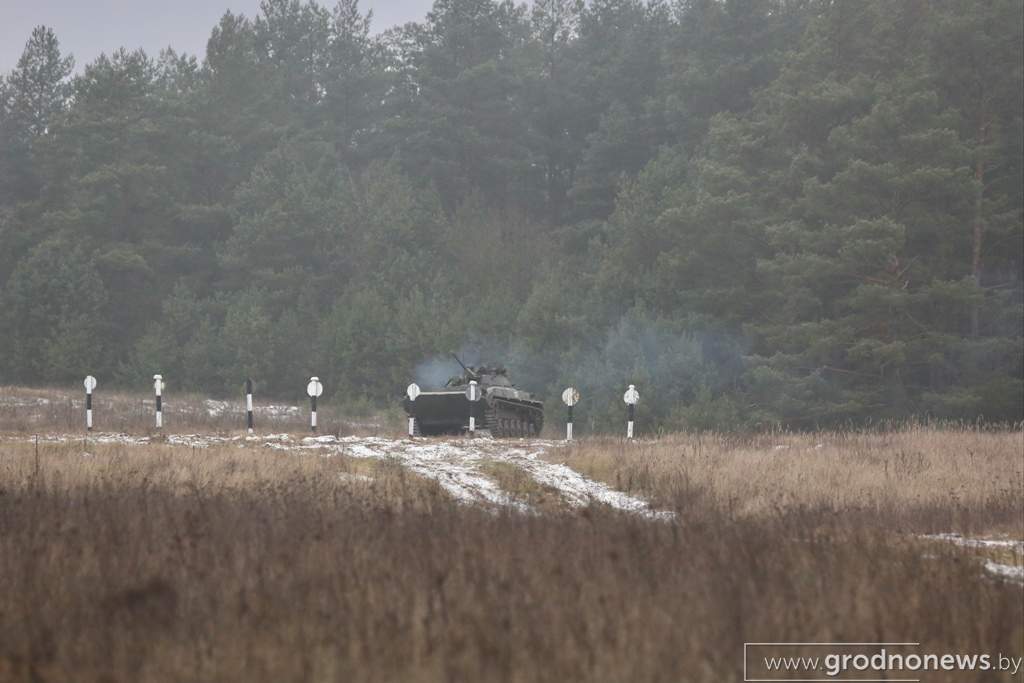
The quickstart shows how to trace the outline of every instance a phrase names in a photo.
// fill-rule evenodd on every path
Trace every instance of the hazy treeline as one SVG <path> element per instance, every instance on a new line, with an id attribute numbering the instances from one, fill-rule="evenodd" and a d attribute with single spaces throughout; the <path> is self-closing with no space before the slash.
<path id="1" fill-rule="evenodd" d="M 643 416 L 667 427 L 811 426 L 914 415 L 1001 420 L 1022 418 L 1022 4 L 1019 0 L 963 1 L 689 0 L 678 2 L 539 0 L 529 7 L 490 0 L 438 0 L 425 20 L 376 35 L 355 0 L 329 7 L 292 0 L 265 0 L 256 18 L 226 13 L 210 34 L 205 57 L 119 50 L 76 70 L 49 29 L 34 30 L 17 65 L 0 84 L 0 383 L 78 382 L 85 372 L 144 388 L 153 372 L 163 372 L 172 388 L 234 393 L 249 374 L 265 394 L 298 395 L 310 373 L 322 377 L 328 395 L 382 404 L 400 393 L 420 364 L 454 348 L 512 367 L 520 384 L 552 400 L 568 382 L 582 389 L 581 417 L 599 422 L 619 414 L 626 381 L 641 384 Z"/>

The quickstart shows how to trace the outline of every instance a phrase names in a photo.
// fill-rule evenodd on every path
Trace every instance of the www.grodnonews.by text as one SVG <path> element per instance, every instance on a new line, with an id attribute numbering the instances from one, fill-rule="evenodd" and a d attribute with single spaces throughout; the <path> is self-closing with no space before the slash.
<path id="1" fill-rule="evenodd" d="M 884 680 L 916 681 L 922 679 L 904 677 L 893 679 L 892 675 L 932 672 L 985 672 L 1004 672 L 1014 677 L 1020 675 L 1024 666 L 1024 658 L 1001 654 L 893 652 L 885 646 L 873 652 L 830 651 L 816 656 L 785 656 L 778 651 L 786 646 L 805 648 L 810 644 L 754 644 L 745 644 L 744 661 L 745 681 L 782 681 L 843 680 L 846 674 L 857 675 L 844 680 L 873 680 L 864 678 L 865 672 L 887 676 Z M 760 655 L 757 660 L 748 659 L 748 649 L 771 647 L 775 652 L 770 656 Z M 843 644 L 827 644 L 843 649 L 850 647 Z M 760 670 L 756 672 L 748 669 L 749 663 Z M 864 644 L 855 644 L 861 650 Z M 760 676 L 761 671 L 769 676 Z"/>

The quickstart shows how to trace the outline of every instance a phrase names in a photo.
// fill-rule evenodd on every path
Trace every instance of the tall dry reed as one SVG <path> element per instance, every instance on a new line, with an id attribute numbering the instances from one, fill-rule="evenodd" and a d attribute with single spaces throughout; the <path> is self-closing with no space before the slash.
<path id="1" fill-rule="evenodd" d="M 42 443 L 38 457 L 32 444 L 0 445 L 0 681 L 741 681 L 743 641 L 918 640 L 932 651 L 1022 653 L 1022 588 L 984 575 L 977 561 L 958 547 L 921 543 L 825 506 L 758 504 L 747 510 L 715 503 L 712 495 L 682 507 L 686 514 L 671 522 L 656 522 L 597 508 L 538 516 L 454 505 L 437 487 L 409 475 L 399 466 L 238 448 L 184 449 Z M 927 681 L 994 680 L 981 675 L 939 674 Z M 967 495 L 964 506 L 984 506 L 985 496 Z M 924 473 L 918 469 L 906 473 L 908 487 Z M 670 501 L 690 489 L 662 490 Z"/>

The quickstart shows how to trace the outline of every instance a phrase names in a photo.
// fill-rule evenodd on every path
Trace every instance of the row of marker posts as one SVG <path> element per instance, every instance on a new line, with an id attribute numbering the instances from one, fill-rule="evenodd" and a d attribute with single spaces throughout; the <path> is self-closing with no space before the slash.
<path id="1" fill-rule="evenodd" d="M 624 402 L 627 406 L 627 439 L 634 439 L 635 409 L 640 397 L 635 385 L 630 384 L 623 397 Z M 310 424 L 312 433 L 317 432 L 317 399 L 323 394 L 323 386 L 317 377 L 313 376 L 307 385 L 307 394 L 310 398 Z M 570 442 L 573 438 L 573 407 L 580 401 L 580 394 L 577 389 L 570 387 L 562 392 L 562 401 L 567 405 L 566 440 Z M 477 405 L 482 396 L 479 386 L 476 381 L 471 381 L 466 391 L 466 395 L 469 402 L 469 435 L 475 434 Z M 86 416 L 86 425 L 88 432 L 93 430 L 92 394 L 98 384 L 95 376 L 89 375 L 84 379 Z M 162 401 L 163 379 L 159 373 L 154 378 L 155 408 L 155 427 L 160 430 L 163 426 L 162 413 Z M 246 422 L 248 434 L 254 433 L 253 398 L 253 384 L 251 378 L 245 380 L 246 402 Z M 407 389 L 407 395 L 413 406 L 421 392 L 420 387 L 413 382 Z M 408 435 L 414 438 L 416 431 L 415 409 L 408 420 Z"/>
<path id="2" fill-rule="evenodd" d="M 624 402 L 627 406 L 627 439 L 634 439 L 635 409 L 640 397 L 635 385 L 630 384 L 623 397 Z M 570 442 L 573 438 L 573 407 L 580 401 L 580 393 L 575 387 L 567 387 L 562 394 L 562 400 L 567 407 L 566 435 L 565 439 Z M 469 404 L 469 432 L 471 436 L 475 433 L 476 421 L 476 406 L 481 397 L 481 393 L 476 381 L 470 381 L 466 393 Z M 415 382 L 407 387 L 407 396 L 413 407 L 410 411 L 412 415 L 408 418 L 408 436 L 413 438 L 416 434 L 415 401 L 421 393 L 421 389 Z"/>
<path id="3" fill-rule="evenodd" d="M 98 380 L 93 376 L 88 374 L 83 381 L 86 397 L 85 401 L 86 421 L 86 425 L 87 431 L 92 431 L 93 427 L 93 414 L 92 399 L 94 390 L 98 387 Z M 162 428 L 162 391 L 163 387 L 162 376 L 158 374 L 154 376 L 155 408 L 155 424 L 158 429 Z"/>
<path id="4" fill-rule="evenodd" d="M 91 375 L 87 375 L 83 382 L 85 390 L 85 413 L 87 431 L 93 431 L 93 408 L 92 403 L 93 393 L 98 385 L 97 379 Z M 317 377 L 311 377 L 306 389 L 311 401 L 311 431 L 316 432 L 317 428 L 317 398 L 323 394 L 323 387 Z M 155 400 L 155 426 L 158 430 L 163 428 L 162 403 L 162 395 L 164 384 L 162 375 L 156 374 L 153 378 L 153 385 Z M 254 433 L 253 385 L 251 377 L 245 380 L 246 404 L 246 427 L 249 434 Z"/>

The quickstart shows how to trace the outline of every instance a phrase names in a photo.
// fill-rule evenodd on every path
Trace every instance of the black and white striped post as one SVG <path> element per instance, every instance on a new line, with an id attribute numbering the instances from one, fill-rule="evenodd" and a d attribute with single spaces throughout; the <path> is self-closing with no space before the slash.
<path id="1" fill-rule="evenodd" d="M 246 415 L 247 431 L 250 435 L 254 433 L 253 400 L 253 383 L 250 377 L 245 380 L 246 402 Z"/>
<path id="2" fill-rule="evenodd" d="M 161 374 L 155 374 L 154 379 L 155 405 L 155 425 L 157 429 L 162 429 L 163 424 L 162 415 L 162 401 L 163 379 Z"/>
<path id="3" fill-rule="evenodd" d="M 87 431 L 92 431 L 93 427 L 92 394 L 97 385 L 97 381 L 95 377 L 89 374 L 84 380 L 84 386 L 86 394 L 85 404 L 86 416 L 86 423 Z"/>
<path id="4" fill-rule="evenodd" d="M 562 394 L 562 400 L 567 405 L 566 441 L 571 441 L 573 438 L 573 407 L 579 401 L 580 397 L 579 391 L 572 387 L 568 387 Z"/>
<path id="5" fill-rule="evenodd" d="M 410 438 L 415 437 L 416 425 L 416 399 L 421 392 L 420 387 L 415 383 L 411 383 L 407 388 L 407 396 L 409 401 L 408 412 L 409 416 L 408 421 L 408 434 Z"/>
<path id="6" fill-rule="evenodd" d="M 635 407 L 639 400 L 639 394 L 634 385 L 630 384 L 622 399 L 627 405 L 627 439 L 634 439 Z"/>
<path id="7" fill-rule="evenodd" d="M 476 406 L 481 397 L 481 393 L 478 384 L 475 380 L 471 380 L 466 391 L 466 395 L 469 402 L 469 433 L 471 437 L 475 434 L 476 424 Z"/>
<path id="8" fill-rule="evenodd" d="M 322 395 L 323 388 L 318 378 L 314 376 L 310 378 L 307 388 L 307 392 L 311 401 L 311 430 L 314 434 L 317 430 L 317 398 Z"/>

